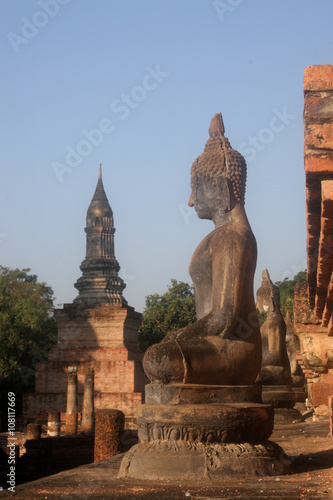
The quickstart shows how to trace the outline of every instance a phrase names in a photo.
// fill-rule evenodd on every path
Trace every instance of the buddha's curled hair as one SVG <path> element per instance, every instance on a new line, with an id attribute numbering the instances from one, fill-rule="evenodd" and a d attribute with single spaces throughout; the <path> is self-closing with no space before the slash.
<path id="1" fill-rule="evenodd" d="M 232 148 L 228 139 L 224 135 L 224 128 L 221 113 L 217 113 L 213 118 L 209 130 L 210 137 L 205 145 L 204 152 L 194 162 L 191 170 L 191 174 L 199 175 L 209 180 L 217 182 L 219 177 L 224 176 L 230 179 L 235 197 L 239 203 L 245 204 L 245 198 L 246 178 L 247 172 L 245 159 L 240 153 Z"/>

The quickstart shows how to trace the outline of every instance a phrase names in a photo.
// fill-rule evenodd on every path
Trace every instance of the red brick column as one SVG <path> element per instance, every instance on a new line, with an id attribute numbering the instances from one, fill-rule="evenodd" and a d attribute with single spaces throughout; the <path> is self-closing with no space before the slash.
<path id="1" fill-rule="evenodd" d="M 120 439 L 124 429 L 124 425 L 125 417 L 124 413 L 119 410 L 100 409 L 95 411 L 95 433 L 94 456 L 94 462 L 100 461 L 115 455 L 120 451 Z"/>
<path id="2" fill-rule="evenodd" d="M 307 220 L 307 253 L 308 273 L 306 290 L 295 287 L 294 313 L 295 323 L 295 331 L 301 342 L 302 361 L 309 384 L 312 388 L 312 400 L 316 418 L 329 418 L 329 396 L 333 394 L 333 325 L 332 321 L 333 305 L 333 65 L 317 65 L 306 68 L 304 74 L 304 154 Z"/>
<path id="3" fill-rule="evenodd" d="M 308 235 L 307 248 L 309 294 L 310 304 L 315 307 L 315 312 L 318 319 L 322 319 L 323 314 L 329 319 L 329 311 L 325 310 L 325 305 L 332 309 L 333 303 L 327 303 L 327 297 L 333 265 L 333 255 L 329 238 L 332 231 L 333 203 L 332 191 L 333 179 L 333 65 L 319 65 L 306 68 L 304 74 L 304 159 L 306 183 L 307 221 L 307 231 Z"/>

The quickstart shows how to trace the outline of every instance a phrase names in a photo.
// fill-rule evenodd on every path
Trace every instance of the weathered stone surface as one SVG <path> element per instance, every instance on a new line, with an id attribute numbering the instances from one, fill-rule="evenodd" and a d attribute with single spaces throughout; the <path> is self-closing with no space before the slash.
<path id="1" fill-rule="evenodd" d="M 78 433 L 78 416 L 77 412 L 73 412 L 71 413 L 66 413 L 66 422 L 65 431 L 66 435 L 74 435 Z"/>
<path id="2" fill-rule="evenodd" d="M 287 331 L 286 336 L 287 353 L 288 355 L 290 367 L 293 390 L 296 388 L 303 389 L 305 381 L 305 377 L 299 364 L 297 360 L 297 354 L 300 350 L 300 343 L 298 338 L 295 334 L 294 326 L 291 320 L 290 315 L 288 310 L 287 312 L 285 322 Z M 304 394 L 305 397 L 305 391 Z"/>
<path id="3" fill-rule="evenodd" d="M 333 113 L 333 92 L 323 94 L 321 93 L 308 93 L 305 95 L 304 106 L 304 118 L 307 120 L 313 119 L 315 120 L 319 119 L 323 120 L 327 119 L 331 120 Z"/>
<path id="4" fill-rule="evenodd" d="M 56 437 L 60 435 L 60 431 L 61 423 L 60 416 L 61 416 L 60 412 L 49 412 L 48 414 L 47 435 L 51 437 Z"/>
<path id="5" fill-rule="evenodd" d="M 333 359 L 331 355 L 333 347 L 332 344 L 332 338 L 327 335 L 327 328 L 323 327 L 315 316 L 313 311 L 309 305 L 307 287 L 307 283 L 297 283 L 295 287 L 294 298 L 294 317 L 295 333 L 298 337 L 300 341 L 300 347 L 303 365 L 305 369 L 310 370 L 310 373 L 315 373 L 319 374 L 328 371 L 328 377 L 333 367 L 332 363 Z M 307 375 L 308 383 L 309 380 Z"/>
<path id="6" fill-rule="evenodd" d="M 84 388 L 83 402 L 82 409 L 82 415 L 81 430 L 85 432 L 92 432 L 94 425 L 94 371 L 92 367 L 88 372 L 85 377 Z"/>
<path id="7" fill-rule="evenodd" d="M 299 283 L 295 286 L 294 305 L 294 310 L 295 332 L 299 339 L 300 343 L 302 369 L 307 379 L 308 394 L 310 400 L 314 407 L 314 418 L 328 418 L 329 411 L 328 404 L 328 396 L 333 393 L 333 352 L 332 337 L 328 336 L 327 328 L 321 325 L 309 305 L 307 289 L 307 283 Z"/>
<path id="8" fill-rule="evenodd" d="M 326 332 L 316 331 L 313 327 L 307 331 L 299 331 L 298 335 L 300 340 L 302 359 L 305 366 L 316 372 L 321 373 L 333 368 L 332 358 L 331 358 L 330 354 L 332 347 L 332 339 L 328 337 Z"/>
<path id="9" fill-rule="evenodd" d="M 78 411 L 77 388 L 77 366 L 68 367 L 68 382 L 67 395 L 66 418 L 66 434 L 71 435 L 77 433 L 78 427 L 78 417 L 77 415 Z"/>
<path id="10" fill-rule="evenodd" d="M 275 427 L 277 423 L 293 423 L 302 421 L 302 415 L 299 410 L 298 410 L 294 408 L 290 408 L 282 407 L 284 408 L 276 407 L 278 408 L 274 408 L 274 427 Z"/>
<path id="11" fill-rule="evenodd" d="M 290 365 L 286 347 L 286 325 L 280 310 L 280 296 L 278 287 L 271 282 L 268 271 L 264 270 L 262 274 L 262 283 L 257 292 L 257 307 L 260 313 L 267 315 L 267 319 L 262 325 L 260 329 L 262 342 L 262 355 L 261 370 L 257 378 L 257 382 L 266 385 L 276 385 L 287 384 L 291 385 L 291 376 Z"/>
<path id="12" fill-rule="evenodd" d="M 114 248 L 114 235 L 115 231 L 113 219 L 113 213 L 104 190 L 100 165 L 99 178 L 95 192 L 87 212 L 86 225 L 85 231 L 87 235 L 86 256 L 80 267 L 83 274 L 79 279 L 74 286 L 78 289 L 79 293 L 78 297 L 74 301 L 75 303 L 87 305 L 91 307 L 102 302 L 128 304 L 122 295 L 125 285 L 122 279 L 118 275 L 120 267 L 115 257 Z"/>
<path id="13" fill-rule="evenodd" d="M 300 282 L 296 283 L 294 291 L 294 321 L 295 325 L 300 324 L 314 324 L 316 325 L 320 324 L 319 320 L 315 317 L 314 310 L 310 307 L 308 291 L 308 287 L 306 282 Z M 297 335 L 297 331 L 295 332 Z M 298 329 L 295 327 L 296 330 Z"/>
<path id="14" fill-rule="evenodd" d="M 224 386 L 210 385 L 188 384 L 148 384 L 145 388 L 145 403 L 149 405 L 158 404 L 167 405 L 186 404 L 228 403 L 235 403 L 248 402 L 261 403 L 261 387 L 256 385 L 246 386 Z"/>
<path id="15" fill-rule="evenodd" d="M 313 124 L 309 124 L 306 131 L 305 136 L 305 147 L 311 148 L 324 149 L 333 149 L 333 123 L 315 123 Z"/>
<path id="16" fill-rule="evenodd" d="M 120 463 L 120 454 L 106 461 L 93 464 L 87 451 L 77 446 L 71 446 L 68 441 L 73 440 L 78 441 L 82 436 L 74 438 L 66 438 L 67 443 L 58 448 L 58 462 L 62 463 L 62 457 L 71 450 L 73 459 L 85 458 L 87 465 L 57 474 L 51 471 L 53 475 L 31 482 L 17 486 L 15 500 L 40 499 L 61 499 L 80 497 L 94 499 L 132 500 L 137 497 L 141 500 L 177 500 L 191 498 L 202 499 L 240 498 L 247 499 L 270 498 L 284 500 L 297 500 L 304 494 L 306 499 L 328 500 L 332 479 L 332 471 L 330 467 L 332 460 L 332 438 L 328 436 L 329 422 L 314 422 L 307 419 L 307 421 L 292 425 L 288 424 L 277 424 L 274 429 L 274 440 L 280 444 L 291 458 L 291 474 L 280 476 L 278 464 L 273 465 L 270 476 L 260 477 L 260 473 L 245 477 L 220 477 L 212 481 L 199 476 L 191 481 L 186 481 L 184 477 L 178 481 L 158 479 L 154 480 L 116 478 Z M 2 491 L 0 497 L 8 499 L 12 496 L 10 491 Z M 52 456 L 52 465 L 56 462 Z"/>
<path id="17" fill-rule="evenodd" d="M 267 474 L 275 467 L 279 466 L 279 473 L 288 472 L 288 461 L 282 464 L 283 451 L 267 441 L 273 429 L 273 406 L 248 401 L 260 401 L 260 389 L 254 389 L 254 383 L 260 370 L 261 356 L 261 340 L 253 293 L 253 279 L 256 263 L 256 242 L 244 210 L 246 167 L 244 158 L 230 146 L 228 139 L 224 137 L 224 127 L 221 114 L 216 114 L 211 121 L 208 140 L 203 153 L 192 165 L 190 206 L 194 206 L 199 218 L 213 220 L 215 228 L 198 246 L 189 265 L 195 291 L 197 322 L 167 336 L 159 344 L 155 344 L 145 352 L 144 369 L 152 383 L 147 388 L 146 404 L 138 407 L 139 444 L 131 449 L 123 459 L 119 475 L 123 477 L 158 479 L 189 479 L 201 478 L 214 479 L 221 476 Z"/>
<path id="18" fill-rule="evenodd" d="M 296 404 L 299 403 L 305 403 L 307 398 L 308 398 L 308 394 L 304 387 L 293 387 L 292 389 L 294 393 L 295 397 Z M 305 374 L 304 377 L 305 379 Z"/>
<path id="19" fill-rule="evenodd" d="M 165 441 L 183 441 L 191 443 L 209 443 L 213 442 L 226 443 L 236 443 L 249 442 L 258 443 L 268 440 L 273 430 L 273 409 L 270 404 L 242 403 L 208 403 L 210 404 L 186 405 L 142 405 L 138 407 L 138 425 L 140 442 L 160 440 Z"/>
<path id="20" fill-rule="evenodd" d="M 216 443 L 205 445 L 201 443 L 190 447 L 184 443 L 174 443 L 174 448 L 163 442 L 145 443 L 134 446 L 125 457 L 122 462 L 118 478 L 124 478 L 128 477 L 153 480 L 168 479 L 189 480 L 204 479 L 216 480 L 228 477 L 239 477 L 281 475 L 290 472 L 289 460 L 281 448 L 277 444 L 270 442 L 259 444 L 246 443 L 238 444 L 220 444 Z"/>
<path id="21" fill-rule="evenodd" d="M 321 152 L 320 155 L 309 154 L 305 155 L 304 161 L 305 169 L 306 173 L 311 176 L 319 175 L 321 176 L 328 175 L 333 173 L 333 153 L 327 152 L 325 154 Z M 307 196 L 311 196 L 311 194 L 307 192 Z"/>
<path id="22" fill-rule="evenodd" d="M 333 385 L 332 381 L 329 383 L 322 381 L 313 384 L 313 404 L 315 407 L 323 405 L 326 405 L 329 409 L 329 399 L 333 394 Z M 327 412 L 327 416 L 328 414 L 330 412 Z"/>
<path id="23" fill-rule="evenodd" d="M 304 148 L 305 156 L 304 161 L 306 177 L 306 184 L 308 245 L 307 250 L 308 268 L 309 301 L 312 308 L 315 304 L 315 313 L 318 319 L 323 319 L 323 325 L 327 326 L 333 302 L 328 296 L 328 290 L 333 268 L 333 255 L 332 192 L 331 186 L 333 171 L 333 94 L 332 65 L 325 65 L 321 66 L 311 66 L 304 71 L 304 121 L 305 137 Z"/>
<path id="24" fill-rule="evenodd" d="M 263 385 L 262 390 L 262 399 L 263 403 L 272 405 L 275 408 L 293 408 L 296 401 L 295 394 L 292 389 L 291 385 Z"/>
<path id="25" fill-rule="evenodd" d="M 124 307 L 119 304 L 101 304 L 93 308 L 81 309 L 76 306 L 69 306 L 55 312 L 58 328 L 58 344 L 49 350 L 47 363 L 38 363 L 36 376 L 35 393 L 24 395 L 23 404 L 23 410 L 25 418 L 33 418 L 41 412 L 55 411 L 66 412 L 67 366 L 75 364 L 78 368 L 78 409 L 82 410 L 85 374 L 94 367 L 95 377 L 94 404 L 96 408 L 118 408 L 126 413 L 127 418 L 134 420 L 136 406 L 142 403 L 142 396 L 147 379 L 143 371 L 142 364 L 143 353 L 139 349 L 137 339 L 141 316 L 128 306 Z"/>
<path id="26" fill-rule="evenodd" d="M 221 115 L 217 114 L 212 120 L 209 131 L 210 137 L 206 144 L 203 154 L 193 163 L 191 173 L 191 183 L 192 191 L 188 205 L 194 206 L 199 218 L 212 220 L 216 228 L 199 245 L 193 255 L 189 270 L 194 284 L 197 316 L 198 321 L 177 332 L 168 334 L 159 344 L 155 344 L 146 351 L 143 362 L 146 373 L 152 382 L 218 385 L 246 385 L 254 382 L 260 369 L 261 357 L 261 341 L 253 294 L 253 278 L 255 269 L 257 252 L 255 239 L 245 213 L 244 204 L 246 173 L 246 164 L 244 158 L 236 151 L 232 149 L 228 140 L 224 135 L 224 128 Z"/>
<path id="27" fill-rule="evenodd" d="M 95 419 L 95 433 L 94 456 L 94 462 L 100 461 L 119 453 L 121 436 L 124 430 L 124 425 L 125 417 L 124 413 L 119 410 L 104 409 L 96 410 Z"/>
<path id="28" fill-rule="evenodd" d="M 303 85 L 304 91 L 310 91 L 333 90 L 333 65 L 313 65 L 306 68 L 304 72 L 304 76 Z"/>

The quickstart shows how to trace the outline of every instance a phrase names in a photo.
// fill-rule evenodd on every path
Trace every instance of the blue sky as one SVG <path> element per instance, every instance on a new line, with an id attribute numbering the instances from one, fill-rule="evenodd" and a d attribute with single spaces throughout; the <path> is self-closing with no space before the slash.
<path id="1" fill-rule="evenodd" d="M 255 290 L 260 286 L 262 270 L 267 267 L 274 282 L 292 276 L 306 267 L 305 194 L 303 160 L 303 72 L 308 65 L 333 63 L 333 3 L 329 0 L 116 0 L 0 0 L 1 110 L 1 174 L 0 263 L 7 267 L 29 268 L 54 289 L 57 304 L 72 301 L 76 295 L 74 284 L 81 274 L 79 266 L 85 255 L 85 216 L 97 182 L 99 162 L 103 164 L 103 183 L 114 213 L 116 255 L 127 287 L 123 293 L 131 306 L 142 312 L 147 294 L 165 292 L 171 278 L 190 282 L 188 266 L 196 246 L 213 228 L 212 222 L 199 220 L 187 205 L 190 192 L 190 169 L 194 160 L 204 149 L 211 117 L 218 111 L 222 112 L 227 136 L 235 149 L 239 149 L 248 161 L 246 210 L 258 244 L 258 260 Z"/>

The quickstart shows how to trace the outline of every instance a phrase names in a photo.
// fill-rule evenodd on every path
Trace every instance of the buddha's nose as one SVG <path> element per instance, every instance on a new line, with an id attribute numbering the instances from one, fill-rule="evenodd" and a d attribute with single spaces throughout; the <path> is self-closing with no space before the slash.
<path id="1" fill-rule="evenodd" d="M 195 206 L 194 205 L 193 196 L 192 192 L 191 194 L 188 202 L 188 206 L 191 207 Z"/>

